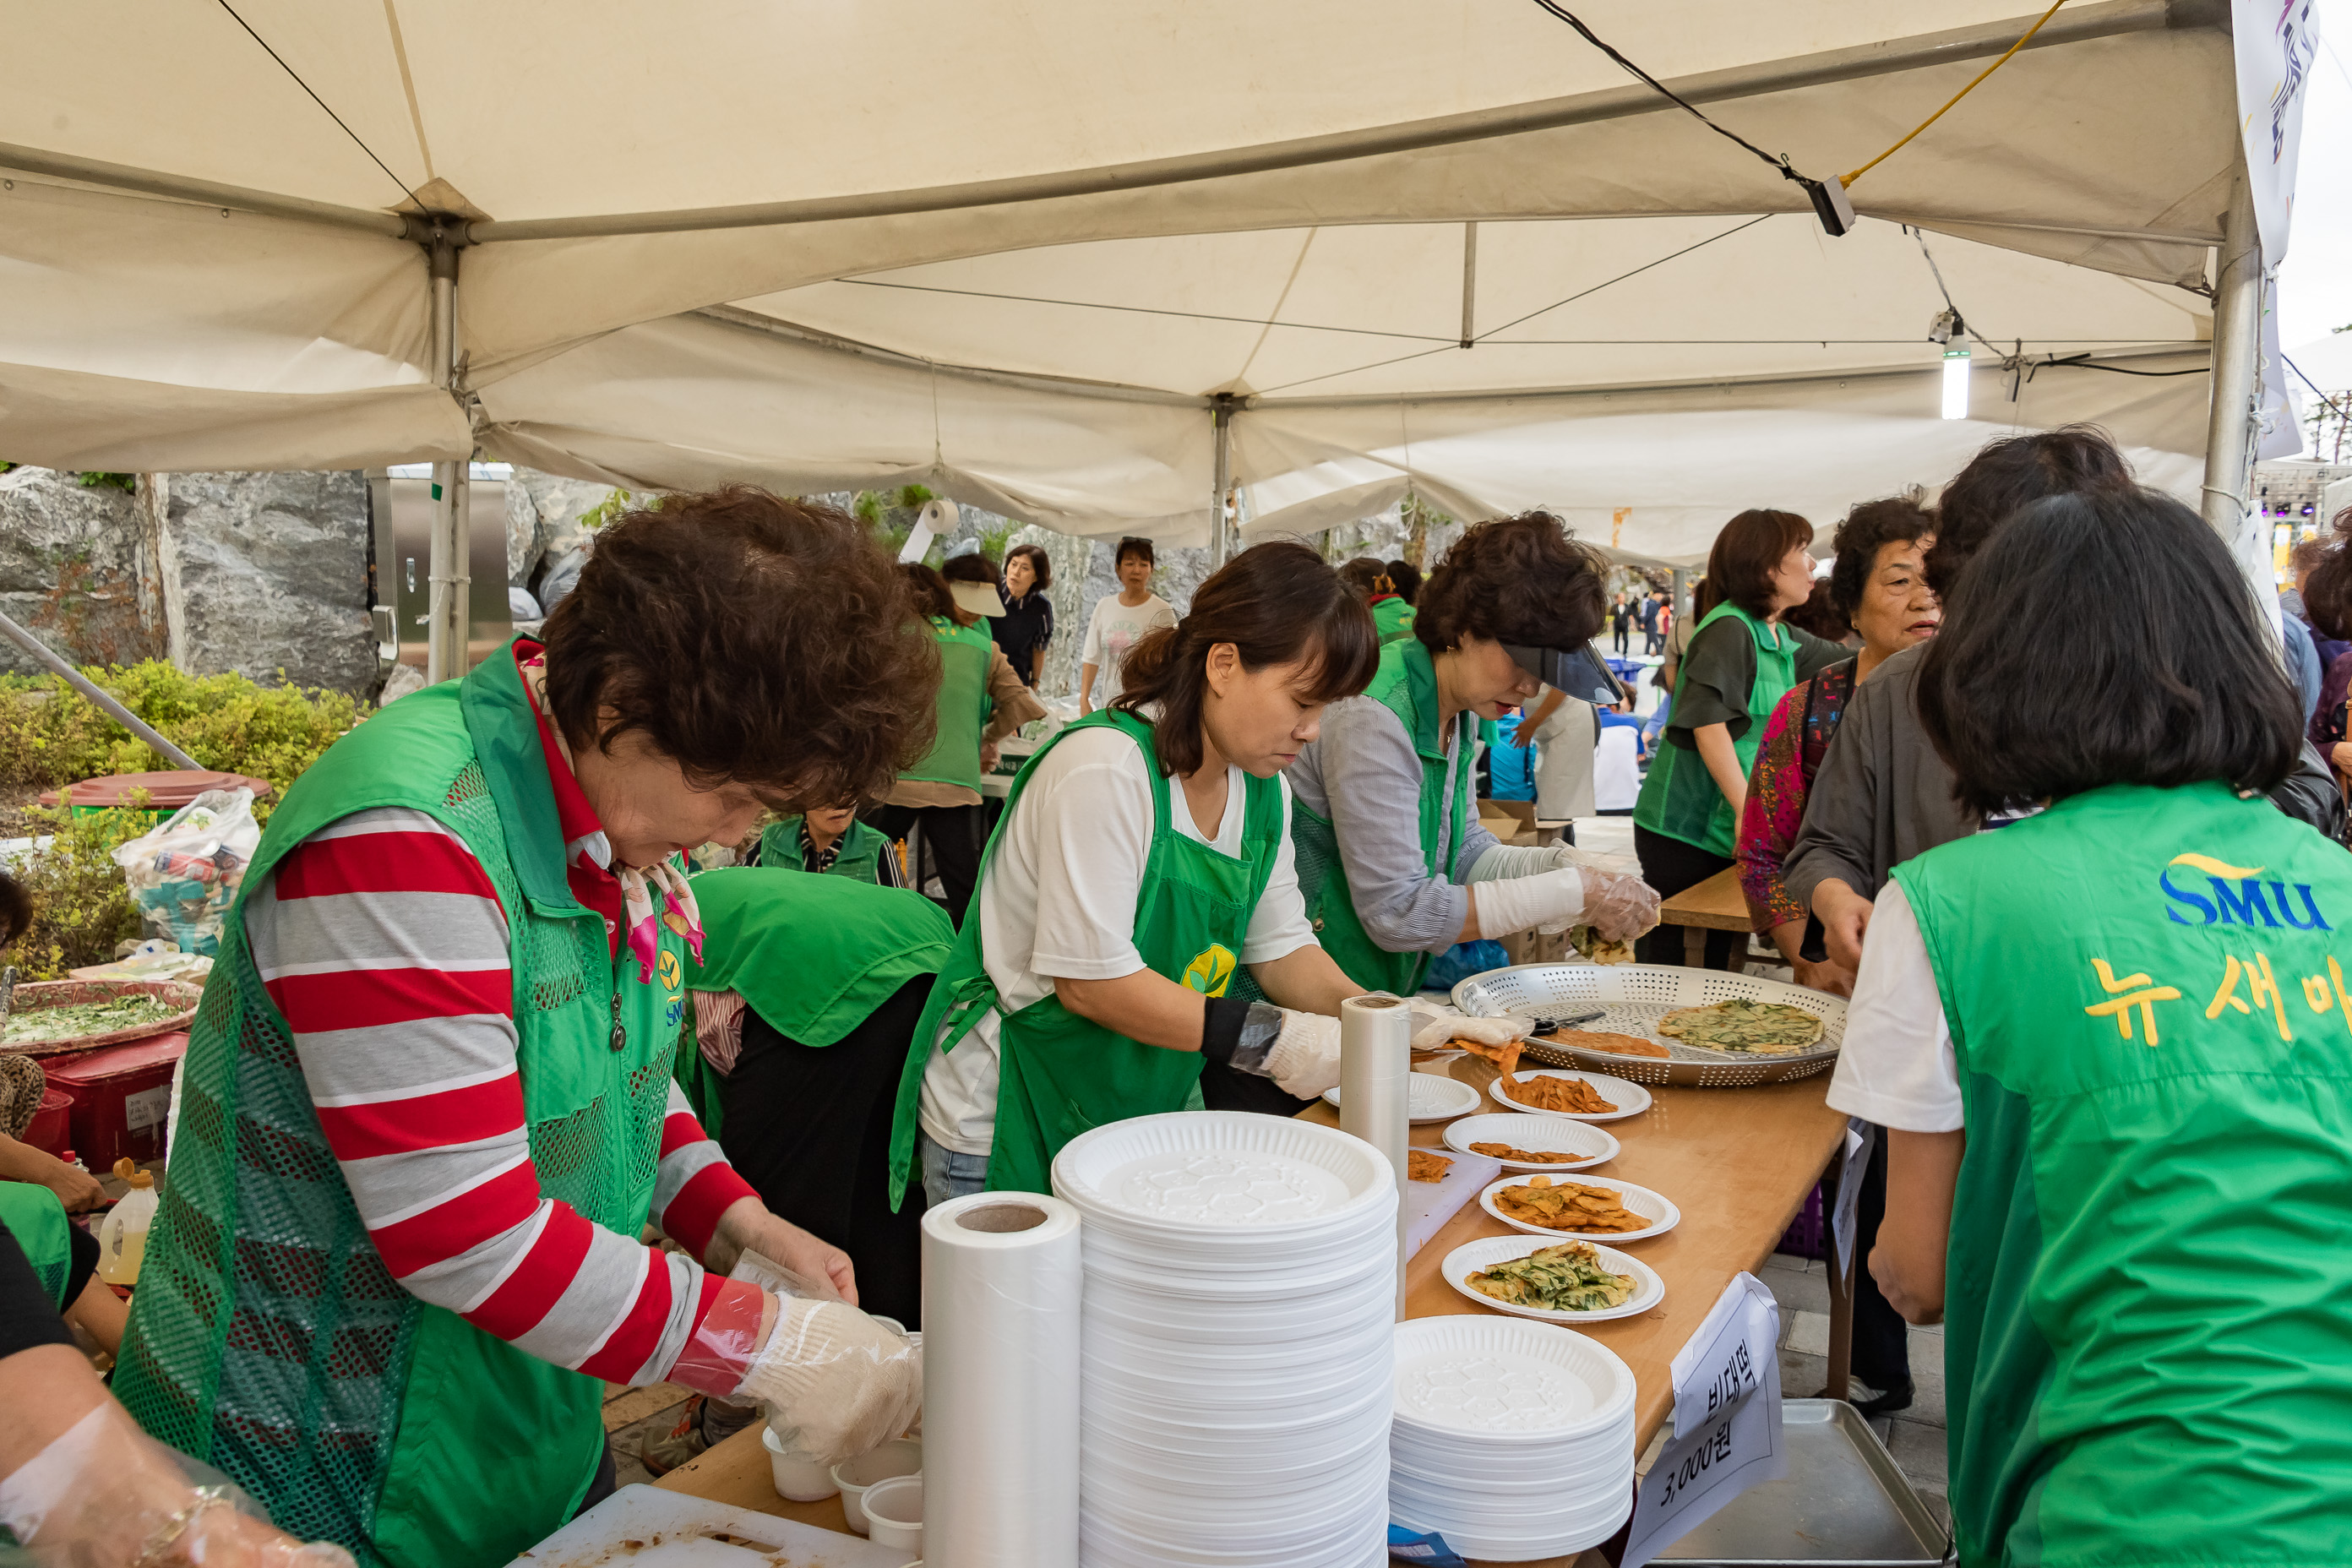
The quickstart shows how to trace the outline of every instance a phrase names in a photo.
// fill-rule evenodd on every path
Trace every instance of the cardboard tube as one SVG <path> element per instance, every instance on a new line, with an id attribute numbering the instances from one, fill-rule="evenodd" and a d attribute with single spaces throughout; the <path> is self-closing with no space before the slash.
<path id="1" fill-rule="evenodd" d="M 1409 1178 L 1409 1088 L 1412 1016 L 1407 1002 L 1391 996 L 1368 995 L 1349 999 L 1341 1005 L 1340 1118 L 1342 1130 L 1373 1145 L 1391 1163 L 1400 1197 L 1396 1231 L 1396 1305 L 1398 1321 L 1403 1321 L 1405 1294 L 1405 1232 L 1409 1205 L 1402 1201 Z"/>

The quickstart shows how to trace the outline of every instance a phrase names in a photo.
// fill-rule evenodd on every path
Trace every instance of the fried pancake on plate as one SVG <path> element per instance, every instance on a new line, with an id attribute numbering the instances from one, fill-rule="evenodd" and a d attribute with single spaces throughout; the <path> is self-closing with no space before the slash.
<path id="1" fill-rule="evenodd" d="M 1609 1054 L 1664 1058 L 1671 1057 L 1671 1050 L 1662 1044 L 1630 1035 L 1574 1029 L 1563 1029 L 1543 1038 L 1554 1044 Z"/>

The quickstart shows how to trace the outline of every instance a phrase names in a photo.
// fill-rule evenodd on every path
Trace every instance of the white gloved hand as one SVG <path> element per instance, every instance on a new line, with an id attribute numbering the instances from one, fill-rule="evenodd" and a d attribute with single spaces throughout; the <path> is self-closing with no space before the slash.
<path id="1" fill-rule="evenodd" d="M 1444 1049 L 1456 1039 L 1499 1047 L 1524 1038 L 1528 1031 L 1528 1020 L 1505 1017 L 1475 1018 L 1454 1014 L 1436 1014 L 1416 1011 L 1416 1030 L 1412 1042 L 1413 1049 Z"/>
<path id="2" fill-rule="evenodd" d="M 1282 1008 L 1282 1027 L 1266 1057 L 1262 1075 L 1273 1079 L 1285 1091 L 1300 1099 L 1311 1099 L 1338 1085 L 1340 1075 L 1340 1021 L 1335 1017 Z"/>
<path id="3" fill-rule="evenodd" d="M 777 1323 L 731 1396 L 737 1402 L 755 1400 L 766 1405 L 768 1424 L 786 1447 L 829 1466 L 861 1455 L 906 1430 L 920 1413 L 922 1394 L 921 1346 L 843 1302 L 786 1296 L 779 1300 Z"/>

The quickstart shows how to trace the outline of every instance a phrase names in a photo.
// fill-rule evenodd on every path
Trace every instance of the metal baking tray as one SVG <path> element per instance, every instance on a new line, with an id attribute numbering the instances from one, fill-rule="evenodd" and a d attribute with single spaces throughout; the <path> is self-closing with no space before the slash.
<path id="1" fill-rule="evenodd" d="M 1753 1486 L 1653 1559 L 1662 1568 L 1939 1568 L 1950 1560 L 1950 1540 L 1857 1409 L 1842 1400 L 1785 1400 L 1782 1405 L 1787 1476 Z"/>
<path id="2" fill-rule="evenodd" d="M 1559 1017 L 1600 1010 L 1603 1016 L 1577 1027 L 1643 1037 L 1667 1047 L 1667 1058 L 1617 1055 L 1555 1045 L 1537 1036 L 1525 1043 L 1524 1057 L 1531 1063 L 1608 1073 L 1644 1085 L 1707 1088 L 1748 1087 L 1810 1077 L 1832 1068 L 1842 1046 L 1847 1004 L 1840 997 L 1780 982 L 1723 971 L 1654 964 L 1554 963 L 1508 966 L 1470 976 L 1455 985 L 1451 997 L 1460 1012 L 1474 1016 Z M 1696 1047 L 1655 1033 L 1656 1022 L 1676 1008 L 1708 1005 L 1736 998 L 1795 1005 L 1822 1017 L 1823 1037 L 1808 1050 L 1785 1056 L 1755 1056 Z"/>

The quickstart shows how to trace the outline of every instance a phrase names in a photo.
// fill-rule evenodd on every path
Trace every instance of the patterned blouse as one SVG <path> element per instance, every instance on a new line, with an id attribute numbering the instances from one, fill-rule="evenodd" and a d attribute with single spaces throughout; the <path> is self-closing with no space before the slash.
<path id="1" fill-rule="evenodd" d="M 1787 691 L 1769 717 L 1753 762 L 1737 847 L 1739 879 L 1756 932 L 1762 933 L 1788 921 L 1807 920 L 1808 913 L 1785 886 L 1781 872 L 1801 822 L 1809 793 L 1853 690 L 1856 660 L 1850 658 L 1829 667 Z"/>

